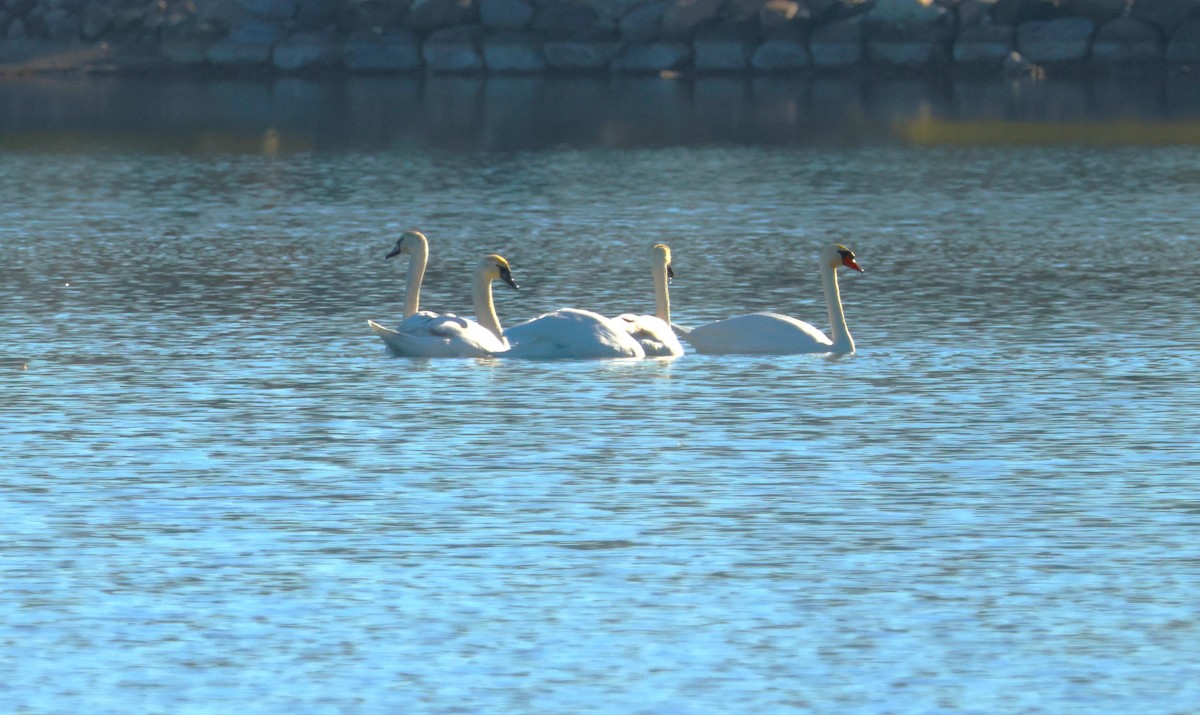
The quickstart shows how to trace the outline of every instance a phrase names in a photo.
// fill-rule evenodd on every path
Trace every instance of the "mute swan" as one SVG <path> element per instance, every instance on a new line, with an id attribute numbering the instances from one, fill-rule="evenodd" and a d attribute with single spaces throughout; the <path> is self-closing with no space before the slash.
<path id="1" fill-rule="evenodd" d="M 846 324 L 839 291 L 836 271 L 839 266 L 845 266 L 859 272 L 864 272 L 857 262 L 852 251 L 842 245 L 832 243 L 821 252 L 819 264 L 831 327 L 832 340 L 812 325 L 790 317 L 774 313 L 764 312 L 743 315 L 707 324 L 691 329 L 676 325 L 675 330 L 700 353 L 713 354 L 745 354 L 854 353 L 855 346 Z"/>
<path id="2" fill-rule="evenodd" d="M 404 319 L 395 331 L 368 320 L 371 328 L 388 346 L 394 355 L 410 357 L 484 357 L 505 351 L 509 348 L 498 330 L 491 296 L 491 277 L 481 277 L 485 270 L 482 265 L 475 279 L 473 300 L 477 319 L 484 322 L 490 319 L 497 329 L 449 313 L 439 314 L 427 311 L 419 311 L 419 293 L 428 259 L 428 240 L 420 231 L 406 231 L 385 258 L 388 259 L 403 253 L 410 256 L 407 278 Z M 502 267 L 495 263 L 495 276 L 516 287 L 505 262 Z"/>
<path id="3" fill-rule="evenodd" d="M 670 250 L 667 245 L 660 243 L 653 246 L 651 252 L 652 261 L 651 265 L 655 292 L 656 312 L 654 316 L 647 315 L 621 314 L 614 321 L 633 337 L 642 347 L 647 357 L 679 356 L 684 354 L 683 348 L 670 325 L 670 307 L 668 289 L 668 282 L 674 275 L 671 265 Z"/>

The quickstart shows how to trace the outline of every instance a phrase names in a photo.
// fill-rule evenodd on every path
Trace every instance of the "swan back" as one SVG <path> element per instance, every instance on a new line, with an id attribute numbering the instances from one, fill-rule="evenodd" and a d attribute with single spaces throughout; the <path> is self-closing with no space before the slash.
<path id="1" fill-rule="evenodd" d="M 591 311 L 572 309 L 561 309 L 510 328 L 504 333 L 511 346 L 506 356 L 532 359 L 603 358 L 646 357 L 641 345 L 611 320 Z"/>

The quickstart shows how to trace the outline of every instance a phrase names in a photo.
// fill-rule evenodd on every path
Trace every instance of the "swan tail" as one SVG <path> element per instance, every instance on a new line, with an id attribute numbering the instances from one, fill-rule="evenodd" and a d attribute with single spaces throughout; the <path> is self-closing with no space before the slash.
<path id="1" fill-rule="evenodd" d="M 672 322 L 670 325 L 673 330 L 678 334 L 685 337 L 689 335 L 692 331 L 692 329 Z"/>

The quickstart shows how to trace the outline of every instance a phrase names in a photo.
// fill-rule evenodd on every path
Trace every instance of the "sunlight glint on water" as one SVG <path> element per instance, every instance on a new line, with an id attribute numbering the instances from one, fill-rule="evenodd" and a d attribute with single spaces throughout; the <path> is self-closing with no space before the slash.
<path id="1" fill-rule="evenodd" d="M 0 180 L 2 510 L 0 662 L 2 709 L 35 712 L 682 712 L 1175 712 L 1198 703 L 1195 598 L 1200 582 L 1197 422 L 1197 155 L 1194 149 L 911 149 L 874 147 L 842 150 L 670 149 L 474 153 L 314 153 L 275 157 L 138 153 L 4 156 Z M 814 259 L 825 241 L 850 244 L 868 272 L 842 278 L 843 299 L 859 353 L 849 357 L 706 357 L 637 362 L 404 361 L 387 357 L 365 320 L 397 321 L 403 269 L 382 259 L 400 231 L 416 225 L 433 244 L 422 304 L 437 310 L 469 311 L 469 268 L 484 251 L 508 256 L 523 291 L 497 293 L 498 313 L 507 325 L 566 304 L 611 313 L 654 310 L 646 250 L 660 240 L 674 250 L 673 317 L 686 326 L 765 308 L 827 326 Z"/>

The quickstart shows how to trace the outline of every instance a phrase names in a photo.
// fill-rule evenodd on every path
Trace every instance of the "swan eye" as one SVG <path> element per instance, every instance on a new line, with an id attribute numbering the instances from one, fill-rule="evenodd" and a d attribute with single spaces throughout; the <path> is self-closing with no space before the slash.
<path id="1" fill-rule="evenodd" d="M 672 266 L 668 263 L 667 270 L 667 276 L 670 280 L 674 278 L 674 272 Z"/>

